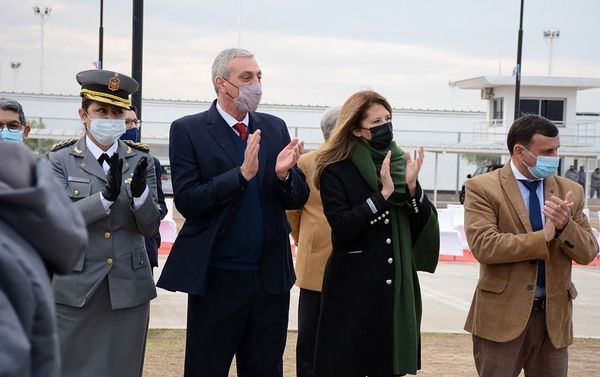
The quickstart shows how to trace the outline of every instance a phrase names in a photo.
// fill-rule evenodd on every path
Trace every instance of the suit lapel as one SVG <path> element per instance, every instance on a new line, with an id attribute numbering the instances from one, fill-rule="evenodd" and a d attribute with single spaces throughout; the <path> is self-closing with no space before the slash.
<path id="1" fill-rule="evenodd" d="M 216 108 L 216 100 L 209 110 L 207 117 L 207 130 L 214 140 L 214 141 L 229 157 L 233 165 L 239 166 L 243 161 L 239 156 L 231 139 L 229 126 L 221 116 Z"/>
<path id="2" fill-rule="evenodd" d="M 104 181 L 106 181 L 106 175 L 98 162 L 91 152 L 86 147 L 85 137 L 82 137 L 76 144 L 73 148 L 71 148 L 70 154 L 76 157 L 78 159 L 76 161 L 80 168 L 90 174 L 95 176 Z"/>
<path id="3" fill-rule="evenodd" d="M 265 129 L 265 125 L 260 122 L 260 117 L 255 114 L 250 113 L 250 130 L 253 132 L 259 129 L 261 130 L 261 137 L 259 153 L 259 162 L 258 181 L 259 187 L 262 186 L 266 170 L 266 165 L 268 150 L 268 138 L 267 133 Z"/>
<path id="4" fill-rule="evenodd" d="M 557 195 L 555 194 L 556 188 L 556 181 L 553 175 L 551 177 L 544 179 L 544 201 L 549 200 L 552 195 Z"/>
<path id="5" fill-rule="evenodd" d="M 532 229 L 528 211 L 523 201 L 521 193 L 519 189 L 517 181 L 512 171 L 510 162 L 507 162 L 500 172 L 501 180 L 501 185 L 506 197 L 508 198 L 509 205 L 513 207 L 521 223 L 527 232 L 532 232 Z"/>

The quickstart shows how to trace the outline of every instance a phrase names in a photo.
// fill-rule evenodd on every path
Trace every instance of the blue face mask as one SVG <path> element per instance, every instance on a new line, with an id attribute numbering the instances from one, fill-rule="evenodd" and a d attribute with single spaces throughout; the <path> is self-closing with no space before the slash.
<path id="1" fill-rule="evenodd" d="M 542 179 L 555 175 L 559 164 L 559 156 L 537 156 L 533 155 L 530 151 L 526 149 L 527 152 L 532 156 L 536 158 L 536 166 L 532 167 L 525 165 L 529 171 L 532 175 L 539 179 Z"/>
<path id="2" fill-rule="evenodd" d="M 130 128 L 132 129 L 128 129 L 120 138 L 122 140 L 129 140 L 135 142 L 137 142 L 139 133 L 139 129 L 137 128 Z"/>
<path id="3" fill-rule="evenodd" d="M 23 130 L 16 132 L 12 132 L 5 128 L 0 131 L 0 140 L 6 141 L 15 142 L 22 144 L 23 144 L 24 141 L 23 136 Z"/>

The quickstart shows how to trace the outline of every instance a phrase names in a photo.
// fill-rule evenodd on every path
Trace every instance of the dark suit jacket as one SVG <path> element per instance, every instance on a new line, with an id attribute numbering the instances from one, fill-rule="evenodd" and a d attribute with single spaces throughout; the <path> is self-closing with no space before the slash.
<path id="1" fill-rule="evenodd" d="M 175 206 L 186 220 L 173 246 L 157 285 L 168 290 L 200 295 L 206 294 L 206 273 L 212 251 L 232 222 L 244 192 L 240 177 L 240 167 L 243 161 L 236 150 L 230 135 L 231 129 L 217 111 L 216 100 L 208 111 L 179 119 L 173 122 L 170 131 L 170 155 Z M 308 198 L 309 190 L 303 173 L 297 167 L 291 168 L 289 180 L 284 183 L 276 178 L 275 165 L 278 154 L 291 141 L 284 120 L 267 114 L 254 112 L 250 114 L 250 132 L 261 129 L 258 175 L 252 179 L 257 179 L 264 220 L 264 247 L 260 268 L 261 276 L 265 290 L 271 294 L 283 294 L 290 290 L 295 280 L 289 238 L 290 229 L 284 210 L 301 208 Z"/>
<path id="2" fill-rule="evenodd" d="M 145 241 L 146 249 L 150 263 L 152 267 L 158 267 L 158 250 L 161 244 L 161 238 L 160 233 L 158 228 L 154 235 L 145 237 Z M 155 157 L 153 157 L 156 176 L 157 190 L 157 199 L 159 206 L 160 219 L 162 220 L 166 215 L 168 211 L 165 201 L 165 197 L 162 188 L 161 176 L 162 177 L 160 161 Z"/>

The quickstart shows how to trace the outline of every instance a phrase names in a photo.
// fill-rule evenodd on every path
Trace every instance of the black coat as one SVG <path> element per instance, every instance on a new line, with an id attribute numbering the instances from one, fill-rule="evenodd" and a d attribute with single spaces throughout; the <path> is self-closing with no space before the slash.
<path id="1" fill-rule="evenodd" d="M 320 183 L 321 196 L 325 214 L 332 229 L 333 252 L 326 266 L 322 294 L 322 304 L 316 344 L 315 367 L 315 376 L 323 377 L 348 376 L 391 376 L 393 295 L 394 289 L 392 282 L 394 271 L 391 222 L 388 204 L 379 191 L 374 192 L 350 161 L 346 160 L 330 165 L 324 169 Z M 431 212 L 430 203 L 418 187 L 416 206 L 409 205 L 411 237 L 414 241 L 423 228 Z"/>

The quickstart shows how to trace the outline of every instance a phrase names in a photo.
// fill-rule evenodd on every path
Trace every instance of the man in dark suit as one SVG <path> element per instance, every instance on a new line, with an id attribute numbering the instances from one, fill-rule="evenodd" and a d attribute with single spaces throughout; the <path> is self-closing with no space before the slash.
<path id="1" fill-rule="evenodd" d="M 271 115 L 255 112 L 262 94 L 260 69 L 251 53 L 241 49 L 227 49 L 217 55 L 212 68 L 212 80 L 218 97 L 208 111 L 173 121 L 170 132 L 170 155 L 175 204 L 186 220 L 175 242 L 158 283 L 159 288 L 189 293 L 185 370 L 185 376 L 226 377 L 235 354 L 238 376 L 282 376 L 282 358 L 286 339 L 290 291 L 295 279 L 289 241 L 289 228 L 284 210 L 301 208 L 308 198 L 309 190 L 303 174 L 295 165 L 303 149 L 303 143 L 295 139 L 291 141 L 284 121 Z"/>

